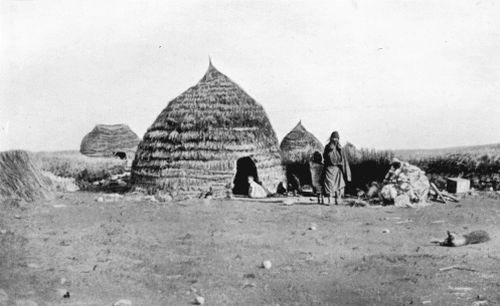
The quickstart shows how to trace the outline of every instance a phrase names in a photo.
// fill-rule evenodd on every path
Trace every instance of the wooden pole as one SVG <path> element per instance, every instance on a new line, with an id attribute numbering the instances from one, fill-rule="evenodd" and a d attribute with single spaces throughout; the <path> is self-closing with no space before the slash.
<path id="1" fill-rule="evenodd" d="M 430 184 L 433 189 L 437 194 L 438 196 L 441 200 L 442 201 L 446 204 L 447 203 L 442 194 L 434 183 L 431 182 Z"/>
<path id="2" fill-rule="evenodd" d="M 459 202 L 459 199 L 456 197 L 446 192 L 446 193 L 443 192 L 442 194 L 443 196 L 448 198 L 454 201 L 455 202 Z"/>

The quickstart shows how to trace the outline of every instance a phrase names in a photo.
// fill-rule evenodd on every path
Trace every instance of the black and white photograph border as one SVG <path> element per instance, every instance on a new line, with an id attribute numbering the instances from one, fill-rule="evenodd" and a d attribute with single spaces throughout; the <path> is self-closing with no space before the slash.
<path id="1" fill-rule="evenodd" d="M 348 0 L 320 1 L 178 0 L 166 1 L 0 0 L 0 306 L 103 305 L 118 306 L 163 305 L 500 305 L 500 106 L 500 2 L 492 0 Z"/>

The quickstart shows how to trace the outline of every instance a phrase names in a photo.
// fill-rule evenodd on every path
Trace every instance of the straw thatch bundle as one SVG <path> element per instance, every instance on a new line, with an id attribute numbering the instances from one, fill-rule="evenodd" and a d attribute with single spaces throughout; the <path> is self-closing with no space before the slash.
<path id="1" fill-rule="evenodd" d="M 136 150 L 137 146 L 140 141 L 139 137 L 130 129 L 128 125 L 122 124 L 107 125 L 101 124 L 96 126 L 93 130 L 84 137 L 81 144 L 80 151 L 84 155 L 96 157 L 106 157 L 113 156 L 113 152 L 125 152 L 126 154 L 131 156 Z"/>
<path id="2" fill-rule="evenodd" d="M 33 201 L 39 199 L 44 199 L 50 196 L 53 187 L 50 179 L 44 176 L 39 168 L 35 164 L 31 155 L 25 151 L 8 151 L 4 152 L 0 152 L 0 202 L 9 199 L 22 199 L 28 201 Z"/>
<path id="3" fill-rule="evenodd" d="M 324 147 L 322 143 L 311 133 L 306 130 L 300 121 L 286 136 L 285 136 L 280 145 L 281 151 L 282 151 L 283 161 L 285 164 L 292 163 L 308 163 L 313 153 L 316 151 L 323 153 Z"/>
<path id="4" fill-rule="evenodd" d="M 284 177 L 276 135 L 262 106 L 258 103 L 233 81 L 213 67 L 212 63 L 202 79 L 195 85 L 170 102 L 147 131 L 138 147 L 132 167 L 132 181 L 134 185 L 151 189 L 161 189 L 176 194 L 188 195 L 207 190 L 211 187 L 216 195 L 220 195 L 233 180 L 236 170 L 237 159 L 249 156 L 258 170 L 258 178 L 266 188 L 273 190 Z"/>

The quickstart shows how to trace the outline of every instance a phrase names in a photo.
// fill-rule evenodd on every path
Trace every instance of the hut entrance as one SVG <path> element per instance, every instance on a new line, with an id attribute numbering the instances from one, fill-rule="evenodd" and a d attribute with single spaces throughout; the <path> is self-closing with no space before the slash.
<path id="1" fill-rule="evenodd" d="M 119 158 L 123 160 L 127 158 L 127 156 L 125 152 L 120 151 L 116 151 L 116 152 L 111 153 L 114 154 L 112 155 Z"/>
<path id="2" fill-rule="evenodd" d="M 251 176 L 254 178 L 254 181 L 259 182 L 258 178 L 257 169 L 255 164 L 253 160 L 249 157 L 244 157 L 237 160 L 236 169 L 236 174 L 234 179 L 234 183 L 233 194 L 248 195 L 249 188 L 248 177 Z"/>
<path id="3" fill-rule="evenodd" d="M 286 169 L 289 192 L 290 191 L 302 193 L 306 193 L 310 191 L 318 190 L 320 186 L 320 178 L 323 166 L 322 163 L 322 156 L 319 151 L 315 151 L 309 158 L 305 158 L 301 161 L 291 162 L 286 165 Z"/>
<path id="4" fill-rule="evenodd" d="M 286 169 L 287 181 L 289 185 L 288 188 L 295 191 L 302 192 L 302 186 L 311 184 L 311 175 L 309 163 L 295 162 L 297 163 L 291 163 L 286 165 Z"/>

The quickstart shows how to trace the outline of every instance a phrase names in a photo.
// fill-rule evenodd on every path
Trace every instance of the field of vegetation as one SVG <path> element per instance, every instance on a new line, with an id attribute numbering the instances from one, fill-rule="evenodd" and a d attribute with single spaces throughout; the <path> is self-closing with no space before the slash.
<path id="1" fill-rule="evenodd" d="M 448 155 L 455 154 L 468 154 L 476 156 L 488 155 L 491 156 L 500 156 L 500 143 L 498 144 L 494 144 L 471 146 L 466 146 L 454 147 L 435 149 L 416 149 L 398 150 L 394 150 L 394 154 L 398 157 L 405 160 L 416 160 Z"/>
<path id="2" fill-rule="evenodd" d="M 42 170 L 50 172 L 59 177 L 74 178 L 78 187 L 83 190 L 87 190 L 91 188 L 93 182 L 108 179 L 115 175 L 124 174 L 127 170 L 127 166 L 126 162 L 117 158 L 112 158 L 90 157 L 83 155 L 77 151 L 61 151 L 57 152 L 38 152 L 34 154 L 39 165 Z"/>
<path id="3" fill-rule="evenodd" d="M 365 190 L 373 182 L 381 182 L 385 176 L 390 167 L 391 160 L 396 157 L 419 167 L 426 172 L 430 180 L 442 189 L 446 187 L 446 177 L 462 177 L 470 180 L 473 188 L 477 190 L 500 190 L 500 145 L 494 145 L 443 149 L 427 150 L 402 150 L 396 151 L 368 149 L 358 149 L 353 145 L 349 143 L 345 146 L 350 163 L 352 174 L 352 182 L 348 186 L 347 193 L 354 194 L 360 189 Z M 125 161 L 115 158 L 88 157 L 76 151 L 61 151 L 57 152 L 39 152 L 34 154 L 42 170 L 50 172 L 60 177 L 74 178 L 81 190 L 95 190 L 95 182 L 109 179 L 114 176 L 126 174 L 129 170 Z"/>
<path id="4" fill-rule="evenodd" d="M 493 156 L 488 154 L 457 153 L 440 156 L 430 157 L 410 160 L 410 162 L 418 166 L 428 173 L 433 181 L 440 187 L 444 185 L 447 177 L 461 177 L 471 180 L 471 187 L 480 190 L 500 190 L 500 155 Z"/>
<path id="5" fill-rule="evenodd" d="M 367 185 L 374 181 L 381 182 L 390 167 L 390 161 L 395 157 L 408 162 L 419 167 L 426 172 L 430 180 L 436 184 L 441 189 L 446 187 L 446 177 L 461 177 L 471 180 L 471 187 L 477 190 L 500 190 L 500 144 L 493 145 L 426 150 L 412 150 L 386 151 L 370 149 L 357 149 L 349 143 L 346 147 L 351 166 L 353 182 L 347 192 L 353 193 L 357 189 L 366 189 Z"/>

